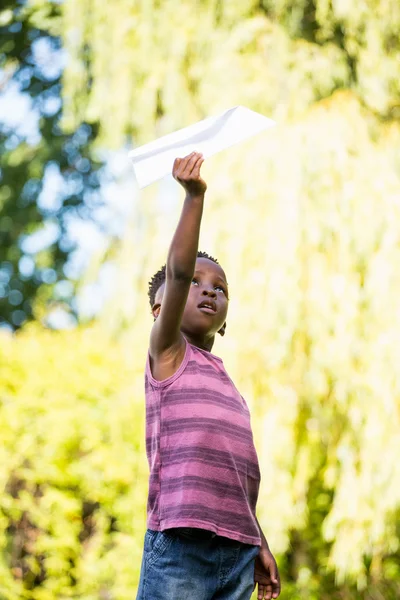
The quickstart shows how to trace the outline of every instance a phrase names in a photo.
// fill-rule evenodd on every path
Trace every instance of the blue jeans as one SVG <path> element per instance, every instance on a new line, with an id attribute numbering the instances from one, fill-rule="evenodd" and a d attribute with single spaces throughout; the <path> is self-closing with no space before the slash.
<path id="1" fill-rule="evenodd" d="M 254 561 L 260 550 L 258 546 L 246 544 L 207 532 L 188 528 L 179 528 L 159 532 L 148 529 L 145 535 L 144 548 L 138 592 L 136 600 L 250 600 L 254 587 Z M 198 537 L 203 534 L 204 538 Z"/>

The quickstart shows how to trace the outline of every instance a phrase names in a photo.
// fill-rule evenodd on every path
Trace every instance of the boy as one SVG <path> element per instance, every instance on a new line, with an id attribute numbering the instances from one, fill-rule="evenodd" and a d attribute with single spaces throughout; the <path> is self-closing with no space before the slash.
<path id="1" fill-rule="evenodd" d="M 173 176 L 187 191 L 180 219 L 168 253 L 167 264 L 151 280 L 149 293 L 155 322 L 151 332 L 145 379 L 146 403 L 146 448 L 150 469 L 147 528 L 137 600 L 248 600 L 258 583 L 258 599 L 277 598 L 280 592 L 278 569 L 255 515 L 260 479 L 258 461 L 251 430 L 250 415 L 246 404 L 226 372 L 221 359 L 211 353 L 216 333 L 224 336 L 228 306 L 228 287 L 224 271 L 215 259 L 197 250 L 206 184 L 199 174 L 204 158 L 194 151 L 188 156 L 174 161 Z"/>

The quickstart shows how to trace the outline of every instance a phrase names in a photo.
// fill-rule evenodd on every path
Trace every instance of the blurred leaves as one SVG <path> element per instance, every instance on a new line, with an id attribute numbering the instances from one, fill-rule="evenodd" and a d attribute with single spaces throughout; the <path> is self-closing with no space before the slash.
<path id="1" fill-rule="evenodd" d="M 1 578 L 0 595 L 7 599 L 26 598 L 40 600 L 57 597 L 98 598 L 111 586 L 122 589 L 121 598 L 128 598 L 128 592 L 137 580 L 141 556 L 141 544 L 145 523 L 146 484 L 147 468 L 143 435 L 144 409 L 141 396 L 142 384 L 141 355 L 132 369 L 130 349 L 111 342 L 98 330 L 88 329 L 59 334 L 26 327 L 23 335 L 13 339 L 2 333 L 0 348 L 0 420 L 3 430 L 1 452 L 0 538 L 4 541 L 0 565 Z"/>
<path id="2" fill-rule="evenodd" d="M 399 290 L 400 186 L 399 68 L 399 6 L 394 0 L 365 2 L 214 0 L 200 2 L 93 2 L 70 0 L 62 4 L 62 19 L 52 17 L 56 5 L 38 0 L 29 5 L 36 15 L 43 15 L 61 37 L 70 58 L 62 79 L 65 109 L 57 123 L 57 139 L 70 140 L 58 127 L 73 131 L 99 121 L 99 143 L 119 147 L 127 141 L 143 142 L 239 102 L 279 120 L 280 127 L 206 161 L 203 168 L 208 189 L 199 247 L 218 257 L 227 274 L 231 296 L 226 337 L 216 340 L 216 349 L 250 406 L 263 477 L 258 514 L 273 551 L 278 554 L 283 582 L 282 600 L 395 600 L 400 597 L 400 466 L 400 380 L 397 349 L 400 336 Z M 5 599 L 49 600 L 57 597 L 130 599 L 135 593 L 141 561 L 147 486 L 144 433 L 143 369 L 152 319 L 146 294 L 148 278 L 164 263 L 179 211 L 172 194 L 159 197 L 156 186 L 144 191 L 134 207 L 125 237 L 112 250 L 119 272 L 114 294 L 95 327 L 59 333 L 28 327 L 12 339 L 3 335 L 0 346 L 0 420 L 2 424 L 0 537 L 4 550 L 0 563 L 0 592 Z M 27 199 L 40 192 L 43 164 L 23 146 L 8 149 L 7 166 L 30 168 Z M 69 146 L 69 168 L 88 156 L 81 150 L 93 142 L 92 131 L 79 147 Z M 72 178 L 69 203 L 78 202 L 82 182 Z M 51 269 L 55 259 L 45 251 L 36 257 L 42 269 Z M 0 200 L 7 207 L 15 185 L 4 184 Z M 8 72 L 18 67 L 19 54 L 9 51 Z M 21 232 L 34 231 L 39 217 L 34 213 Z M 11 23 L 7 6 L 1 17 L 5 28 Z M 45 88 L 29 87 L 33 97 Z"/>
<path id="3" fill-rule="evenodd" d="M 0 130 L 0 325 L 16 329 L 32 318 L 40 298 L 57 302 L 73 314 L 73 294 L 62 298 L 57 294 L 57 283 L 67 278 L 64 267 L 76 245 L 69 237 L 67 230 L 68 219 L 73 215 L 88 218 L 87 204 L 101 201 L 98 195 L 100 164 L 90 155 L 90 144 L 96 134 L 96 125 L 82 124 L 67 136 L 60 128 L 62 109 L 60 78 L 63 66 L 63 56 L 59 38 L 55 33 L 60 23 L 59 5 L 47 2 L 45 7 L 7 0 L 0 14 L 0 64 L 3 90 L 9 95 L 2 105 L 7 112 L 1 115 Z M 23 105 L 25 109 L 25 122 L 21 125 L 17 119 Z M 31 244 L 39 232 L 43 233 L 40 243 Z M 47 292 L 38 294 L 40 288 L 46 288 Z M 13 111 L 14 102 L 17 108 Z"/>
<path id="4" fill-rule="evenodd" d="M 374 0 L 332 3 L 325 0 L 242 1 L 238 3 L 231 0 L 177 3 L 173 0 L 160 3 L 119 0 L 111 5 L 101 2 L 70 0 L 63 4 L 63 41 L 71 59 L 63 77 L 63 91 L 66 107 L 63 123 L 67 129 L 75 127 L 83 120 L 100 122 L 101 141 L 116 147 L 128 137 L 138 142 L 148 141 L 158 134 L 168 132 L 236 104 L 243 104 L 279 120 L 300 115 L 313 101 L 330 96 L 337 88 L 355 90 L 361 101 L 373 112 L 386 119 L 399 117 L 400 73 L 400 6 L 397 0 Z"/>

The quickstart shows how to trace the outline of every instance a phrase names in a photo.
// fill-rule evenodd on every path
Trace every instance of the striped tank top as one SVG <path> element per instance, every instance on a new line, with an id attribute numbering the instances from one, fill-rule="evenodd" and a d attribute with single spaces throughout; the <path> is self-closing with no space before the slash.
<path id="1" fill-rule="evenodd" d="M 204 529 L 247 544 L 261 545 L 260 535 L 255 516 L 260 480 L 260 471 L 250 423 L 250 414 L 245 401 L 239 393 L 224 368 L 222 359 L 185 341 L 186 345 L 184 358 L 177 372 L 163 381 L 158 381 L 153 378 L 148 354 L 145 375 L 146 417 L 146 451 L 150 470 L 147 509 L 147 528 L 158 531 L 178 527 L 190 527 Z"/>

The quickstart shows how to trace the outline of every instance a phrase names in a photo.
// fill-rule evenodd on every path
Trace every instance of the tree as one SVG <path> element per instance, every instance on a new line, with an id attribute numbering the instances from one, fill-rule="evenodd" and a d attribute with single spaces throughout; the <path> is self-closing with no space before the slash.
<path id="1" fill-rule="evenodd" d="M 60 4 L 48 3 L 42 7 L 25 2 L 6 0 L 0 14 L 0 67 L 3 71 L 2 92 L 9 91 L 9 102 L 2 105 L 11 114 L 4 114 L 0 125 L 0 325 L 17 329 L 25 322 L 33 318 L 36 304 L 37 310 L 52 299 L 62 305 L 72 314 L 77 314 L 73 304 L 74 284 L 63 269 L 76 245 L 68 234 L 68 220 L 73 214 L 89 219 L 92 208 L 101 202 L 98 192 L 101 162 L 92 158 L 90 146 L 97 134 L 96 124 L 81 123 L 75 130 L 65 135 L 60 126 L 62 117 L 61 80 L 63 67 L 60 34 Z M 31 126 L 28 132 L 16 127 L 13 121 L 13 101 L 20 93 L 30 100 L 29 118 Z M 47 231 L 47 239 L 40 249 L 32 244 L 33 234 Z M 46 192 L 46 185 L 53 187 L 53 192 Z"/>
<path id="2" fill-rule="evenodd" d="M 400 10 L 398 0 L 330 3 L 325 0 L 242 1 L 222 0 L 188 1 L 182 7 L 174 0 L 159 3 L 121 2 L 106 4 L 93 10 L 89 0 L 70 0 L 63 5 L 62 36 L 70 57 L 70 63 L 65 73 L 63 92 L 66 105 L 64 124 L 73 128 L 83 120 L 99 120 L 102 139 L 108 144 L 118 146 L 127 136 L 137 144 L 235 104 L 243 104 L 280 120 L 300 116 L 312 102 L 328 97 L 337 89 L 352 89 L 369 110 L 385 120 L 399 118 L 400 76 L 400 42 L 398 34 L 400 27 Z"/>

